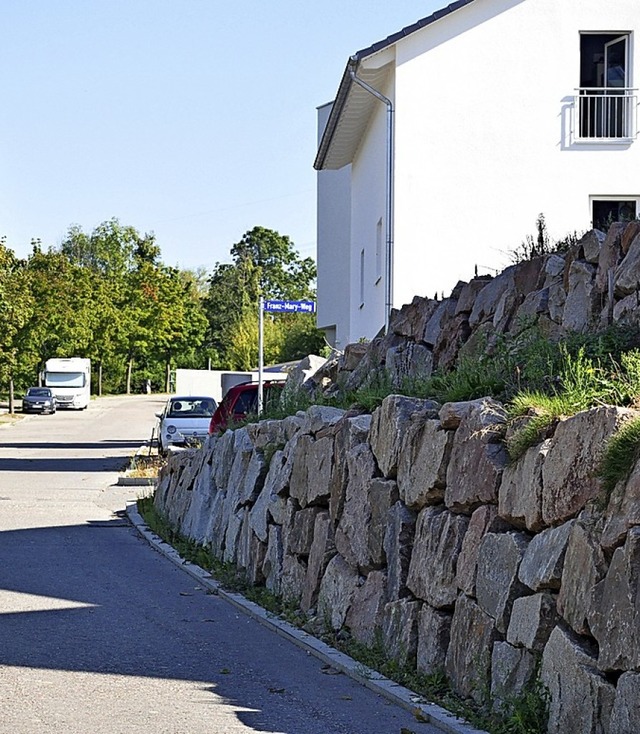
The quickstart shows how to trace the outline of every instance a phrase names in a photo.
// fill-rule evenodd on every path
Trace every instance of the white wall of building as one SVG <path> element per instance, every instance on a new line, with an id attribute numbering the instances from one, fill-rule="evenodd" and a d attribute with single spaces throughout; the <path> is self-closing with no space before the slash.
<path id="1" fill-rule="evenodd" d="M 458 279 L 469 280 L 478 264 L 480 272 L 487 272 L 486 266 L 499 269 L 509 263 L 509 253 L 534 232 L 537 215 L 543 212 L 552 238 L 591 227 L 590 195 L 636 196 L 640 194 L 640 143 L 591 145 L 575 144 L 571 136 L 571 98 L 579 85 L 580 31 L 616 32 L 640 29 L 640 14 L 635 0 L 607 2 L 596 0 L 529 0 L 503 3 L 503 11 L 486 20 L 486 12 L 502 3 L 476 2 L 397 43 L 396 100 L 396 156 L 395 303 L 399 306 L 417 294 L 433 296 L 436 291 L 448 294 Z M 639 79 L 636 67 L 632 79 Z"/>
<path id="2" fill-rule="evenodd" d="M 352 342 L 363 338 L 372 339 L 384 324 L 385 280 L 384 260 L 386 188 L 385 180 L 387 128 L 385 104 L 378 101 L 364 139 L 361 145 L 367 155 L 358 156 L 352 166 L 352 190 L 358 194 L 352 198 L 351 257 L 351 287 L 353 295 L 352 330 Z M 386 96 L 391 97 L 393 89 L 383 88 L 379 90 Z M 371 314 L 379 315 L 373 321 Z M 382 254 L 378 251 L 381 244 Z"/>
<path id="3" fill-rule="evenodd" d="M 448 294 L 458 280 L 472 279 L 476 265 L 480 273 L 497 271 L 510 263 L 510 253 L 535 231 L 537 215 L 543 212 L 552 239 L 591 228 L 590 196 L 640 197 L 640 139 L 630 144 L 577 144 L 571 133 L 572 98 L 580 82 L 580 31 L 631 32 L 631 86 L 639 84 L 640 74 L 635 49 L 640 23 L 637 0 L 479 0 L 399 40 L 395 45 L 396 68 L 388 87 L 379 91 L 395 100 L 395 162 L 394 307 L 410 302 L 415 295 Z M 348 323 L 349 340 L 374 336 L 384 323 L 384 274 L 380 280 L 376 258 L 377 227 L 385 212 L 385 106 L 379 102 L 352 165 L 337 171 L 319 172 L 319 314 L 330 313 L 336 323 Z M 342 252 L 346 216 L 337 203 L 320 208 L 321 179 L 350 170 L 351 185 L 349 289 L 350 309 L 342 291 L 344 280 L 335 279 L 335 287 L 323 291 L 321 229 L 337 228 L 342 237 L 331 236 Z M 322 212 L 340 212 L 332 224 Z M 363 250 L 364 278 L 360 279 Z"/>
<path id="4" fill-rule="evenodd" d="M 350 243 L 351 233 L 351 165 L 338 170 L 319 171 L 317 178 L 317 266 L 318 270 L 317 317 L 318 328 L 325 329 L 329 343 L 340 350 L 353 340 L 350 327 L 352 308 L 351 259 Z M 324 130 L 332 105 L 328 104 L 318 108 L 318 133 L 319 139 Z"/>

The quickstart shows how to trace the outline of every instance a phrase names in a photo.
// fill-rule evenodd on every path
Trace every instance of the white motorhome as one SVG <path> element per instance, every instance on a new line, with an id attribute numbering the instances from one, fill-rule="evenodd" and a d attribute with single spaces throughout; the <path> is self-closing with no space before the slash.
<path id="1" fill-rule="evenodd" d="M 90 401 L 91 377 L 91 364 L 90 359 L 73 357 L 75 358 L 53 358 L 46 361 L 43 376 L 43 384 L 52 389 L 58 408 L 86 409 Z"/>

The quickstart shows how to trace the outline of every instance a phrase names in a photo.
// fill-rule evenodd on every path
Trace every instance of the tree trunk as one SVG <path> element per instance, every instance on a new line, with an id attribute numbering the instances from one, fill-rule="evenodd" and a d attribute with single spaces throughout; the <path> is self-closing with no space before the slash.
<path id="1" fill-rule="evenodd" d="M 14 383 L 13 378 L 9 378 L 9 413 L 12 414 L 15 412 L 14 397 Z"/>
<path id="2" fill-rule="evenodd" d="M 102 397 L 102 362 L 100 362 L 98 366 L 98 396 Z"/>
<path id="3" fill-rule="evenodd" d="M 165 393 L 170 393 L 170 388 L 171 366 L 170 360 L 167 360 L 166 366 L 165 385 Z"/>
<path id="4" fill-rule="evenodd" d="M 129 395 L 131 394 L 131 379 L 133 363 L 133 357 L 130 357 L 128 361 L 127 367 L 126 380 L 126 394 Z"/>

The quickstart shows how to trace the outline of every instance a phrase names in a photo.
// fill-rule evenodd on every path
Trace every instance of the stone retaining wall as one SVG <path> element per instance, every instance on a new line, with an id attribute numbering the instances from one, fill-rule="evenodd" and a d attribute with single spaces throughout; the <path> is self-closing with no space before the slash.
<path id="1" fill-rule="evenodd" d="M 356 639 L 370 644 L 378 631 L 390 656 L 426 672 L 445 671 L 456 692 L 476 699 L 489 689 L 498 701 L 529 684 L 538 662 L 551 698 L 550 732 L 627 734 L 640 731 L 640 466 L 605 500 L 594 473 L 605 441 L 634 411 L 610 407 L 595 408 L 558 423 L 553 435 L 510 466 L 503 444 L 505 417 L 503 405 L 489 399 L 439 406 L 433 402 L 391 395 L 371 417 L 319 406 L 281 421 L 267 421 L 208 439 L 203 449 L 172 455 L 158 482 L 155 505 L 181 533 L 212 548 L 217 557 L 238 565 L 250 581 L 297 601 L 305 612 L 337 630 L 347 628 Z"/>

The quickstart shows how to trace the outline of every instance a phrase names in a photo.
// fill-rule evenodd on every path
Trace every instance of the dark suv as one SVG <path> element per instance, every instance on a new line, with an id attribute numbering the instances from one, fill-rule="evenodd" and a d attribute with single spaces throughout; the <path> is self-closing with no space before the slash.
<path id="1" fill-rule="evenodd" d="M 257 414 L 258 406 L 258 383 L 252 382 L 237 384 L 230 388 L 223 398 L 211 419 L 209 427 L 209 435 L 225 430 L 228 424 L 244 420 L 248 415 Z M 282 389 L 284 381 L 263 382 L 264 400 L 266 405 L 274 396 L 274 392 Z"/>

